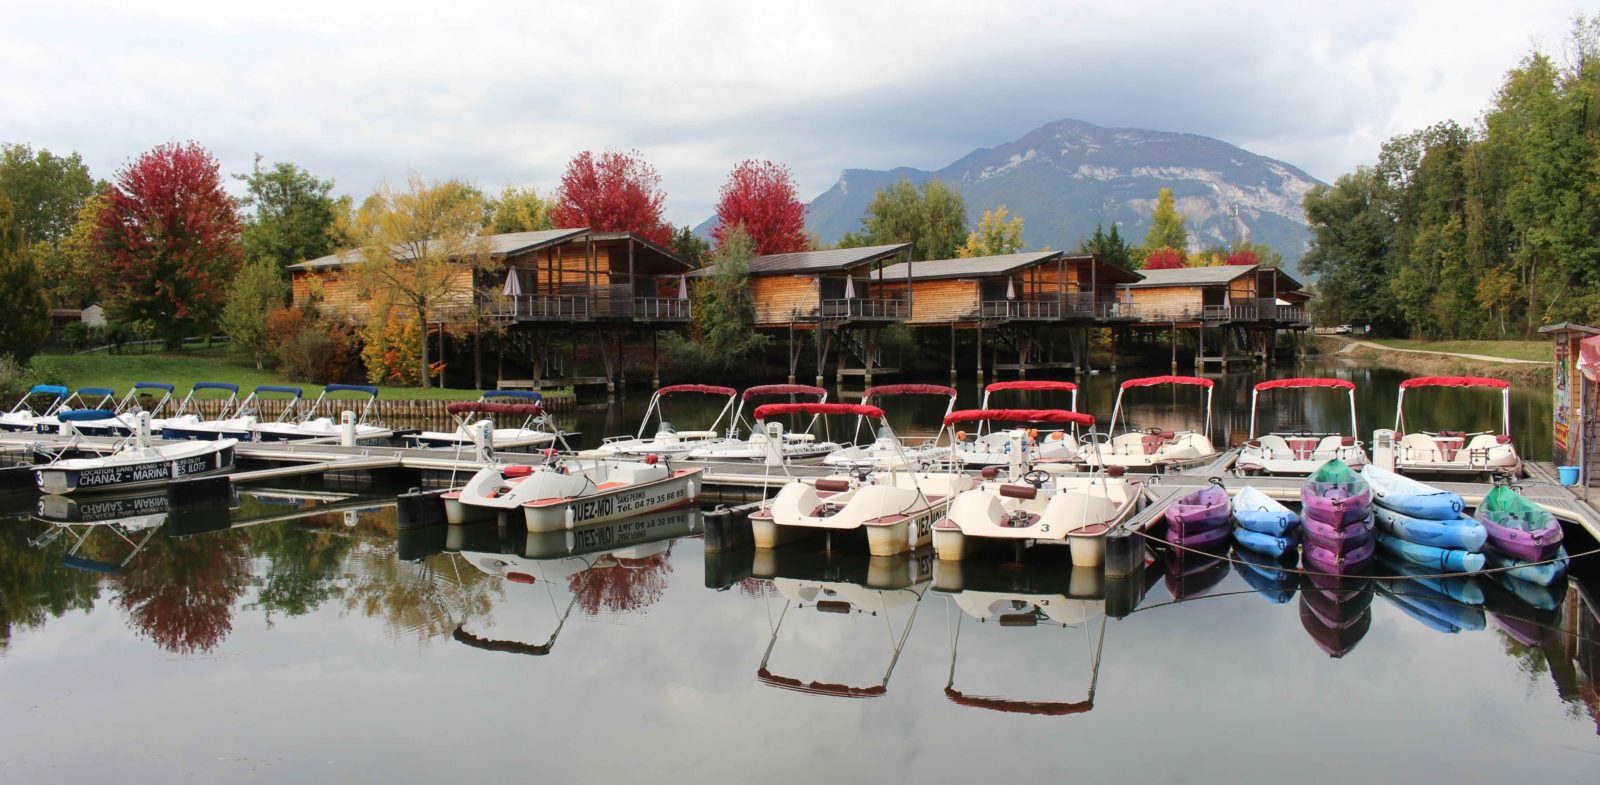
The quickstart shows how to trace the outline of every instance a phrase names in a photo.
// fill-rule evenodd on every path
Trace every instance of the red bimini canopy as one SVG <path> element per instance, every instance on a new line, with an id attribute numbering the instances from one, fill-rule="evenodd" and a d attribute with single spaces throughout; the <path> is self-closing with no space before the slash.
<path id="1" fill-rule="evenodd" d="M 823 388 L 811 386 L 794 384 L 775 384 L 747 388 L 743 394 L 743 400 L 749 400 L 754 397 L 772 395 L 801 395 L 814 396 L 820 399 L 826 396 L 827 392 Z"/>
<path id="2" fill-rule="evenodd" d="M 1092 415 L 1062 410 L 988 409 L 981 410 L 965 410 L 953 412 L 944 419 L 944 426 L 950 426 L 962 422 L 993 421 L 1074 424 L 1092 427 L 1095 421 Z"/>
<path id="3" fill-rule="evenodd" d="M 656 395 L 661 396 L 677 393 L 700 393 L 733 397 L 738 395 L 738 391 L 732 388 L 712 385 L 694 384 L 681 384 L 663 387 L 656 391 Z"/>
<path id="4" fill-rule="evenodd" d="M 1277 389 L 1325 387 L 1337 388 L 1354 391 L 1355 387 L 1354 383 L 1346 380 L 1327 378 L 1289 378 L 1268 381 L 1257 384 L 1253 390 L 1258 391 Z"/>
<path id="5" fill-rule="evenodd" d="M 1209 379 L 1199 377 L 1167 375 L 1126 380 L 1120 385 L 1122 390 L 1134 387 L 1153 386 L 1167 384 L 1195 385 L 1210 388 L 1214 386 L 1214 382 Z"/>
<path id="6" fill-rule="evenodd" d="M 863 394 L 863 401 L 875 397 L 893 395 L 939 395 L 953 398 L 958 395 L 958 391 L 951 387 L 928 384 L 897 384 L 872 387 L 867 389 Z"/>
<path id="7" fill-rule="evenodd" d="M 488 414 L 501 414 L 525 416 L 536 416 L 543 413 L 542 407 L 537 404 L 518 404 L 475 401 L 476 402 L 455 402 L 447 405 L 447 412 L 451 414 L 481 413 Z"/>
<path id="8" fill-rule="evenodd" d="M 959 705 L 1012 713 L 1048 716 L 1063 716 L 1087 712 L 1093 709 L 1093 701 L 1066 702 L 1027 701 L 998 698 L 968 696 L 951 687 L 945 687 L 945 693 L 948 699 Z"/>
<path id="9" fill-rule="evenodd" d="M 1018 381 L 1010 381 L 998 382 L 987 385 L 984 392 L 991 392 L 1009 390 L 1024 390 L 1041 391 L 1045 390 L 1058 391 L 1076 391 L 1079 387 L 1072 382 L 1056 381 L 1033 381 L 1022 380 Z"/>
<path id="10" fill-rule="evenodd" d="M 768 404 L 756 407 L 752 416 L 759 421 L 771 416 L 799 414 L 824 415 L 855 415 L 879 419 L 884 418 L 884 412 L 880 407 L 866 405 L 835 403 L 797 403 L 793 404 Z"/>
<path id="11" fill-rule="evenodd" d="M 1486 387 L 1500 389 L 1508 389 L 1510 385 L 1504 380 L 1482 377 L 1429 376 L 1407 379 L 1400 384 L 1401 389 L 1432 386 L 1447 387 Z"/>

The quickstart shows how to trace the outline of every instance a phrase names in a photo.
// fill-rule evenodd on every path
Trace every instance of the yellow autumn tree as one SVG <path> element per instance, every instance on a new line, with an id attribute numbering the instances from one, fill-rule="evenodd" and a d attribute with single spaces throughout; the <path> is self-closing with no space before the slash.
<path id="1" fill-rule="evenodd" d="M 1025 220 L 1020 216 L 1010 216 L 1006 206 L 1000 205 L 993 210 L 985 210 L 977 231 L 969 233 L 965 244 L 957 250 L 960 258 L 971 258 L 1018 253 L 1024 246 L 1021 237 Z"/>

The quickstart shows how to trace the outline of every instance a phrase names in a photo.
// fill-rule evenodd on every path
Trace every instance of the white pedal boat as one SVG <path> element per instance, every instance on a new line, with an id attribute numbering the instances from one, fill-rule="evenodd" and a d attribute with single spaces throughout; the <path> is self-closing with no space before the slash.
<path id="1" fill-rule="evenodd" d="M 68 398 L 69 394 L 68 388 L 56 385 L 35 385 L 24 394 L 11 409 L 0 415 L 0 431 L 12 432 L 23 431 L 36 432 L 36 420 L 54 415 Z M 50 396 L 44 404 L 37 408 L 33 406 L 33 399 L 37 396 Z"/>
<path id="2" fill-rule="evenodd" d="M 239 385 L 229 383 L 200 381 L 195 383 L 191 389 L 178 404 L 170 417 L 151 421 L 152 434 L 165 438 L 168 429 L 180 429 L 186 426 L 192 426 L 202 421 L 202 416 L 196 410 L 200 400 L 199 396 L 202 392 L 215 390 L 228 393 L 228 397 L 222 400 L 219 418 L 231 417 L 239 403 L 237 396 Z"/>
<path id="3" fill-rule="evenodd" d="M 494 427 L 492 431 L 494 449 L 528 451 L 553 444 L 557 439 L 556 426 L 544 416 L 527 416 L 518 427 Z M 461 448 L 474 446 L 473 423 L 460 422 L 454 431 L 425 431 L 406 437 L 407 446 L 426 448 Z M 490 390 L 481 395 L 479 402 L 489 403 L 499 399 L 507 399 L 525 404 L 540 404 L 543 396 L 537 392 L 517 390 Z"/>
<path id="4" fill-rule="evenodd" d="M 815 430 L 826 422 L 819 416 L 813 416 L 804 430 L 779 432 L 775 435 L 749 422 L 750 436 L 743 439 L 737 438 L 740 427 L 746 424 L 742 416 L 746 403 L 755 398 L 774 396 L 802 396 L 816 399 L 816 403 L 827 403 L 827 391 L 823 388 L 804 385 L 776 384 L 748 388 L 743 392 L 731 423 L 727 437 L 710 441 L 690 451 L 688 458 L 697 460 L 756 461 L 766 460 L 774 455 L 773 445 L 779 445 L 778 456 L 782 461 L 805 460 L 823 457 L 841 449 L 841 444 L 818 437 Z"/>
<path id="5" fill-rule="evenodd" d="M 825 465 L 834 467 L 887 469 L 938 463 L 948 460 L 952 454 L 951 446 L 939 444 L 943 431 L 943 427 L 931 438 L 918 438 L 898 437 L 883 423 L 874 433 L 874 441 L 865 445 L 853 444 L 829 454 L 823 461 Z M 948 401 L 942 417 L 953 411 L 958 394 L 954 388 L 940 385 L 922 384 L 897 384 L 868 388 L 863 394 L 861 405 L 872 406 L 882 398 L 897 395 L 925 395 L 946 397 Z M 866 417 L 858 417 L 853 442 L 858 442 L 870 419 Z"/>
<path id="6" fill-rule="evenodd" d="M 299 419 L 257 424 L 252 428 L 257 440 L 265 442 L 310 440 L 335 441 L 341 438 L 343 431 L 341 421 L 331 416 L 318 416 L 330 393 L 349 392 L 363 393 L 368 396 L 355 422 L 355 439 L 358 444 L 383 444 L 394 434 L 392 429 L 368 422 L 379 393 L 376 386 L 360 385 L 329 384 Z M 329 402 L 330 409 L 337 403 Z"/>
<path id="7" fill-rule="evenodd" d="M 179 418 L 165 422 L 161 430 L 162 438 L 170 440 L 213 440 L 223 438 L 232 438 L 242 442 L 255 440 L 255 428 L 260 424 L 258 412 L 262 394 L 283 394 L 293 396 L 286 403 L 279 416 L 272 422 L 276 424 L 286 424 L 294 421 L 297 407 L 303 398 L 303 389 L 295 387 L 263 385 L 256 387 L 247 397 L 235 405 L 231 412 L 225 410 L 220 417 L 207 420 Z"/>
<path id="8" fill-rule="evenodd" d="M 131 435 L 136 427 L 136 417 L 142 413 L 149 415 L 152 432 L 159 434 L 164 421 L 161 414 L 171 401 L 175 387 L 171 384 L 151 382 L 137 382 L 114 407 L 107 416 L 96 420 L 73 419 L 72 429 L 82 436 L 126 437 Z M 158 391 L 162 394 L 151 407 L 145 409 L 141 399 L 145 391 Z M 63 432 L 58 428 L 57 433 Z"/>
<path id="9" fill-rule="evenodd" d="M 1381 429 L 1374 432 L 1373 463 L 1384 469 L 1406 473 L 1445 474 L 1494 474 L 1520 476 L 1523 464 L 1510 435 L 1510 385 L 1507 381 L 1480 377 L 1447 377 L 1433 376 L 1408 379 L 1401 383 L 1396 408 L 1396 423 L 1393 430 Z M 1426 387 L 1486 388 L 1499 390 L 1501 396 L 1500 417 L 1502 425 L 1500 432 L 1474 432 L 1443 430 L 1435 432 L 1406 432 L 1404 405 L 1406 390 Z"/>
<path id="10" fill-rule="evenodd" d="M 234 440 L 151 445 L 148 416 L 140 413 L 135 420 L 135 433 L 115 447 L 109 455 L 91 458 L 60 458 L 34 468 L 36 484 L 42 493 L 61 495 L 125 490 L 166 484 L 176 479 L 224 471 L 234 466 Z M 63 413 L 63 426 L 71 430 L 79 416 L 89 419 L 104 415 L 104 411 L 85 410 Z M 63 449 L 58 455 L 64 455 L 69 449 Z"/>
<path id="11" fill-rule="evenodd" d="M 956 458 L 966 467 L 1007 466 L 1011 461 L 1009 454 L 1011 443 L 1007 430 L 995 430 L 988 421 L 982 421 L 970 438 L 965 431 L 953 431 L 953 447 Z M 1076 428 L 1064 429 L 1045 427 L 1034 433 L 1034 460 L 1069 460 L 1077 456 L 1079 439 Z M 1067 410 L 1076 411 L 1078 385 L 1070 382 L 1041 380 L 1035 381 L 1019 380 L 993 383 L 985 387 L 980 409 L 990 410 L 994 393 L 1007 391 L 1034 392 L 1066 392 L 1071 394 Z"/>
<path id="12" fill-rule="evenodd" d="M 35 417 L 32 421 L 34 431 L 43 434 L 62 434 L 59 415 L 69 411 L 88 409 L 105 411 L 108 417 L 114 414 L 118 400 L 113 388 L 87 387 L 73 392 L 57 405 L 51 413 Z"/>
<path id="13" fill-rule="evenodd" d="M 1059 464 L 1036 465 L 1032 460 L 1028 431 L 1019 428 L 1006 432 L 1012 443 L 1012 462 L 1003 473 L 999 467 L 986 467 L 980 487 L 960 493 L 949 506 L 945 516 L 934 524 L 932 541 L 939 560 L 958 561 L 969 556 L 970 539 L 1010 540 L 1020 545 L 1045 544 L 1068 544 L 1073 565 L 1092 566 L 1103 563 L 1105 535 L 1143 505 L 1142 483 L 1127 480 L 1123 467 L 1113 466 L 1092 474 L 1066 473 L 1075 467 Z M 1091 415 L 1057 410 L 972 410 L 953 413 L 946 422 L 1017 421 L 1081 425 L 1092 430 L 1094 421 Z"/>
<path id="14" fill-rule="evenodd" d="M 652 454 L 672 458 L 686 457 L 694 450 L 719 438 L 721 421 L 731 413 L 739 391 L 728 387 L 698 384 L 680 384 L 661 388 L 652 395 L 637 432 L 634 436 L 608 436 L 597 450 L 601 454 L 619 457 L 641 457 Z M 679 430 L 664 418 L 662 405 L 666 398 L 682 394 L 702 394 L 727 397 L 727 401 L 707 430 Z M 653 419 L 657 424 L 652 436 L 645 435 Z"/>
<path id="15" fill-rule="evenodd" d="M 1198 462 L 1215 456 L 1217 452 L 1209 437 L 1214 383 L 1210 379 L 1182 376 L 1159 376 L 1127 380 L 1120 385 L 1111 420 L 1112 431 L 1109 436 L 1096 433 L 1085 436 L 1079 452 L 1079 458 L 1092 467 L 1119 466 L 1130 469 L 1154 470 L 1171 468 Z M 1205 415 L 1203 431 L 1173 430 L 1156 427 L 1139 430 L 1129 429 L 1124 407 L 1124 398 L 1129 389 L 1162 385 L 1181 385 L 1198 386 L 1204 389 Z"/>
<path id="16" fill-rule="evenodd" d="M 676 468 L 651 456 L 639 461 L 616 459 L 581 459 L 550 454 L 541 465 L 506 465 L 495 462 L 476 473 L 463 487 L 443 494 L 448 524 L 498 517 L 510 525 L 519 517 L 531 533 L 553 532 L 663 511 L 695 503 L 701 488 L 702 468 Z"/>
<path id="17" fill-rule="evenodd" d="M 922 472 L 899 468 L 874 471 L 864 468 L 852 475 L 841 475 L 808 481 L 794 480 L 783 486 L 771 501 L 750 515 L 755 548 L 772 548 L 820 533 L 847 530 L 865 530 L 871 555 L 891 556 L 930 544 L 933 521 L 941 515 L 955 494 L 973 487 L 973 478 L 958 472 Z M 844 404 L 771 404 L 756 408 L 754 416 L 758 420 L 789 414 L 853 414 L 883 422 L 883 410 L 872 406 Z"/>
<path id="18" fill-rule="evenodd" d="M 1338 459 L 1356 469 L 1367 463 L 1367 454 L 1358 439 L 1354 383 L 1346 380 L 1326 378 L 1291 378 L 1273 380 L 1256 384 L 1252 393 L 1250 437 L 1241 448 L 1235 465 L 1240 472 L 1266 474 L 1309 475 L 1329 460 Z M 1348 433 L 1274 432 L 1257 435 L 1258 405 L 1262 391 L 1328 388 L 1344 390 L 1349 399 L 1350 427 Z"/>

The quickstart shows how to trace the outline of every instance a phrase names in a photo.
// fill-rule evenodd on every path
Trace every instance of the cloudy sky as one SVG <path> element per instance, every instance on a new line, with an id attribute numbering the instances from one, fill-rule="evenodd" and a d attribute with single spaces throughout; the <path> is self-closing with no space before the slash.
<path id="1" fill-rule="evenodd" d="M 1449 117 L 1469 123 L 1483 111 L 1506 71 L 1535 46 L 1560 56 L 1573 15 L 1594 10 L 1569 2 L 1367 2 L 1308 3 L 982 2 L 637 2 L 369 3 L 285 0 L 263 3 L 0 0 L 0 140 L 81 152 L 98 176 L 108 177 L 127 159 L 165 140 L 195 139 L 213 151 L 229 173 L 247 170 L 254 155 L 299 163 L 359 198 L 384 179 L 462 177 L 491 190 L 509 184 L 553 188 L 566 161 L 580 149 L 639 148 L 664 177 L 671 221 L 692 224 L 706 217 L 728 168 L 745 157 L 770 158 L 792 166 L 805 199 L 828 188 L 843 168 L 940 167 L 974 149 L 1009 141 L 1048 121 L 1068 117 L 1100 124 L 1201 133 L 1289 162 L 1326 181 L 1374 157 L 1384 138 Z"/>

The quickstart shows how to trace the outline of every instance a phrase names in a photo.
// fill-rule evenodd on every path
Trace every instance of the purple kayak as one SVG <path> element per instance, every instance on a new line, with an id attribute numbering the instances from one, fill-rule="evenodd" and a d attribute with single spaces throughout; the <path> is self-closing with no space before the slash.
<path id="1" fill-rule="evenodd" d="M 1363 569 L 1372 562 L 1376 549 L 1376 541 L 1371 541 L 1366 544 L 1358 547 L 1345 554 L 1341 555 L 1317 546 L 1307 545 L 1304 551 L 1304 560 L 1308 567 L 1319 572 L 1334 574 L 1347 574 Z"/>
<path id="2" fill-rule="evenodd" d="M 1508 486 L 1497 486 L 1489 491 L 1476 511 L 1475 517 L 1486 528 L 1489 547 L 1513 558 L 1533 562 L 1544 561 L 1555 556 L 1562 546 L 1563 532 L 1559 522 L 1551 513 L 1532 503 Z"/>
<path id="3" fill-rule="evenodd" d="M 1349 619 L 1348 623 L 1330 624 L 1316 612 L 1303 598 L 1300 608 L 1300 615 L 1303 627 L 1317 645 L 1330 656 L 1336 658 L 1341 657 L 1350 652 L 1360 641 L 1370 629 L 1372 614 L 1364 609 Z"/>
<path id="4" fill-rule="evenodd" d="M 1343 528 L 1338 528 L 1313 518 L 1308 518 L 1303 521 L 1304 536 L 1306 544 L 1330 551 L 1336 555 L 1344 555 L 1372 542 L 1374 538 L 1374 530 L 1371 516 L 1365 520 L 1349 524 Z"/>
<path id="5" fill-rule="evenodd" d="M 1302 485 L 1303 518 L 1316 520 L 1338 528 L 1370 518 L 1373 493 L 1366 480 L 1342 461 L 1335 459 L 1324 463 Z"/>
<path id="6" fill-rule="evenodd" d="M 1219 529 L 1227 530 L 1232 512 L 1231 500 L 1225 489 L 1217 482 L 1183 497 L 1170 504 L 1165 512 L 1169 533 L 1175 530 L 1182 535 L 1192 536 L 1199 533 Z"/>
<path id="7" fill-rule="evenodd" d="M 1226 546 L 1232 533 L 1231 528 L 1221 527 L 1196 531 L 1192 529 L 1182 529 L 1169 523 L 1166 533 L 1165 538 L 1169 543 L 1195 549 L 1218 550 Z"/>

